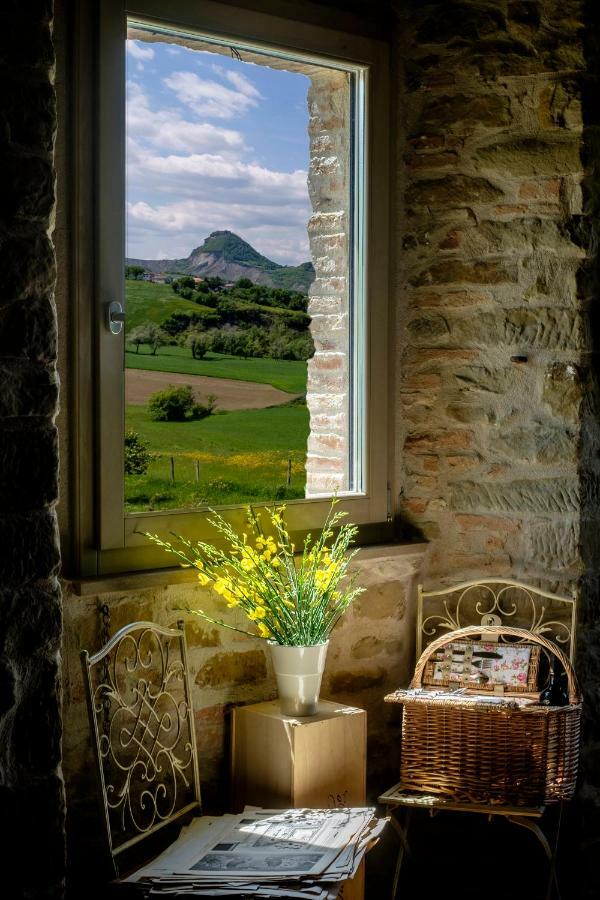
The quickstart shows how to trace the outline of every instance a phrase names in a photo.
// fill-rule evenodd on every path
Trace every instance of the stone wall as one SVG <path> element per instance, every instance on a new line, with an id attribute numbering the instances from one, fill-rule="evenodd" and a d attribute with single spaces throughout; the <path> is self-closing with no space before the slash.
<path id="1" fill-rule="evenodd" d="M 402 513 L 411 528 L 431 539 L 425 579 L 431 585 L 485 575 L 510 575 L 579 594 L 579 648 L 577 666 L 585 701 L 581 788 L 567 824 L 567 841 L 579 871 L 570 874 L 572 895 L 596 897 L 600 883 L 595 850 L 600 826 L 598 663 L 600 652 L 598 613 L 599 416 L 596 345 L 598 198 L 598 13 L 593 4 L 570 0 L 500 0 L 493 2 L 404 3 L 399 19 L 399 71 L 398 216 L 399 403 L 397 453 Z"/>
<path id="2" fill-rule="evenodd" d="M 584 64 L 581 36 L 581 3 L 547 2 L 472 3 L 434 4 L 408 4 L 401 40 L 413 48 L 407 60 L 402 104 L 406 140 L 399 151 L 404 172 L 402 230 L 402 379 L 399 385 L 400 417 L 405 437 L 398 445 L 399 468 L 403 471 L 403 511 L 416 528 L 433 541 L 427 567 L 431 581 L 485 574 L 510 574 L 574 586 L 581 573 L 580 512 L 585 493 L 597 489 L 578 475 L 582 409 L 589 339 L 585 316 L 587 293 L 579 278 L 588 257 L 587 226 L 582 204 L 582 148 L 581 75 Z"/>
<path id="3" fill-rule="evenodd" d="M 0 194 L 0 377 L 0 702 L 0 819 L 5 825 L 2 857 L 5 863 L 1 886 L 6 897 L 61 897 L 64 875 L 64 798 L 60 763 L 61 741 L 59 655 L 61 635 L 61 595 L 56 576 L 60 560 L 54 507 L 57 497 L 57 442 L 54 418 L 57 410 L 56 323 L 54 304 L 55 267 L 52 240 L 55 201 L 53 152 L 56 121 L 56 105 L 53 85 L 52 2 L 39 0 L 27 4 L 5 3 L 0 12 L 0 168 L 2 187 Z M 31 865 L 31 848 L 35 846 L 36 864 Z"/>
<path id="4" fill-rule="evenodd" d="M 77 596 L 65 585 L 64 692 L 64 763 L 69 813 L 69 841 L 72 891 L 76 897 L 79 880 L 90 880 L 90 858 L 95 858 L 98 872 L 102 866 L 101 824 L 79 654 L 82 647 L 93 652 L 103 644 L 98 606 L 108 604 L 111 635 L 131 621 L 148 620 L 174 627 L 178 619 L 184 618 L 188 648 L 203 800 L 206 810 L 225 811 L 229 802 L 229 741 L 230 711 L 233 706 L 270 699 L 277 695 L 268 646 L 262 641 L 213 626 L 186 612 L 184 608 L 198 606 L 232 624 L 244 625 L 234 611 L 224 610 L 221 601 L 195 584 L 182 584 L 83 597 Z M 335 630 L 329 650 L 321 696 L 368 709 L 368 757 L 369 789 L 372 797 L 393 782 L 398 768 L 399 720 L 397 709 L 383 704 L 384 693 L 408 681 L 413 663 L 415 586 L 419 578 L 422 555 L 418 550 L 375 548 L 363 550 L 357 563 L 366 592 L 356 601 Z"/>

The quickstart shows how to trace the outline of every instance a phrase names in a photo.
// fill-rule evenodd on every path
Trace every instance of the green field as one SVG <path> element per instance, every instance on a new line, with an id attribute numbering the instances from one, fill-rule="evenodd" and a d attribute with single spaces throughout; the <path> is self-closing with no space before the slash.
<path id="1" fill-rule="evenodd" d="M 175 312 L 196 313 L 200 311 L 208 311 L 208 307 L 198 304 L 191 300 L 186 300 L 180 297 L 172 290 L 171 286 L 127 279 L 125 283 L 125 293 L 127 317 L 127 331 L 131 330 L 136 327 L 150 322 L 160 326 L 168 316 Z"/>
<path id="2" fill-rule="evenodd" d="M 308 411 L 304 404 L 291 404 L 267 409 L 223 412 L 202 420 L 178 423 L 152 421 L 144 406 L 128 406 L 126 412 L 126 427 L 137 431 L 156 455 L 145 475 L 130 475 L 125 477 L 126 508 L 129 512 L 162 509 L 187 508 L 205 504 L 212 505 L 304 497 L 306 446 L 309 428 Z M 288 459 L 292 462 L 291 485 L 287 486 Z M 171 456 L 174 462 L 175 482 L 171 482 Z M 196 481 L 196 459 L 199 463 L 199 481 Z"/>
<path id="3" fill-rule="evenodd" d="M 147 474 L 125 476 L 126 509 L 130 512 L 304 497 L 306 448 L 309 428 L 308 409 L 301 402 L 263 409 L 219 412 L 205 419 L 185 422 L 154 422 L 145 406 L 130 405 L 126 409 L 126 429 L 136 431 L 154 455 Z M 307 365 L 305 361 L 234 357 L 211 353 L 201 360 L 192 359 L 191 350 L 176 346 L 161 346 L 155 356 L 143 344 L 138 353 L 131 345 L 126 351 L 125 367 L 169 373 L 209 376 L 270 385 L 294 395 L 306 393 Z M 160 325 L 173 312 L 195 312 L 207 308 L 177 296 L 170 286 L 126 280 L 126 292 L 128 329 L 149 322 Z M 287 484 L 290 460 L 291 464 L 291 484 Z"/>
<path id="4" fill-rule="evenodd" d="M 268 384 L 293 394 L 300 394 L 306 392 L 307 365 L 305 361 L 287 360 L 277 360 L 266 358 L 247 359 L 210 353 L 203 360 L 194 360 L 189 349 L 172 346 L 163 346 L 158 349 L 157 355 L 153 356 L 146 346 L 142 346 L 138 354 L 133 348 L 126 351 L 125 367 L 157 371 L 209 376 Z"/>

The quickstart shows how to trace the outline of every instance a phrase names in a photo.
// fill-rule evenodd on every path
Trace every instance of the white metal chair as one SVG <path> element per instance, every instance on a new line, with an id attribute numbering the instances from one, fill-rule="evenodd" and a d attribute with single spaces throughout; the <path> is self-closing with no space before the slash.
<path id="1" fill-rule="evenodd" d="M 500 579 L 483 579 L 429 591 L 419 585 L 417 591 L 417 617 L 416 654 L 418 660 L 424 648 L 442 634 L 470 625 L 484 626 L 511 625 L 542 635 L 556 643 L 573 662 L 575 646 L 576 614 L 576 599 L 550 593 L 536 587 L 515 581 Z M 560 803 L 555 831 L 552 841 L 538 824 L 547 809 L 543 806 L 527 808 L 456 803 L 443 797 L 408 791 L 397 783 L 379 797 L 379 802 L 386 806 L 400 842 L 391 897 L 396 898 L 405 853 L 410 853 L 408 838 L 412 812 L 424 808 L 433 816 L 443 810 L 484 814 L 489 817 L 499 816 L 532 832 L 540 843 L 549 862 L 548 899 L 554 887 L 560 899 L 555 869 L 562 810 Z"/>
<path id="2" fill-rule="evenodd" d="M 193 713 L 187 663 L 187 653 L 183 624 L 178 622 L 178 629 L 165 628 L 150 622 L 135 622 L 123 628 L 98 652 L 92 655 L 83 650 L 81 656 L 91 729 L 109 850 L 116 876 L 123 874 L 121 861 L 129 850 L 171 824 L 202 811 Z"/>

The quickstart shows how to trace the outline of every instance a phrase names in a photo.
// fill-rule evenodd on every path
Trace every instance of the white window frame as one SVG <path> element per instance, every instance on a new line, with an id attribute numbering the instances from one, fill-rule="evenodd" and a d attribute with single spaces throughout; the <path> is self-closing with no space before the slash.
<path id="1" fill-rule="evenodd" d="M 361 277 L 364 285 L 364 329 L 355 351 L 354 372 L 365 391 L 355 399 L 362 420 L 363 445 L 354 451 L 360 456 L 364 482 L 361 492 L 341 496 L 340 502 L 353 522 L 361 526 L 380 526 L 391 521 L 389 501 L 392 459 L 390 430 L 388 365 L 390 336 L 389 289 L 389 48 L 385 42 L 206 0 L 103 0 L 100 5 L 97 113 L 95 299 L 96 377 L 95 546 L 98 575 L 173 565 L 146 542 L 143 531 L 181 532 L 192 538 L 207 537 L 206 510 L 180 510 L 125 514 L 124 506 L 123 441 L 124 425 L 124 332 L 114 336 L 106 326 L 108 304 L 116 299 L 124 304 L 123 264 L 125 237 L 125 50 L 127 20 L 181 31 L 257 49 L 271 48 L 284 56 L 288 53 L 364 70 L 364 181 L 362 185 L 363 220 Z M 298 533 L 321 526 L 330 499 L 318 497 L 288 502 L 287 518 L 292 531 Z M 245 518 L 244 507 L 222 507 L 234 525 L 241 525 Z"/>

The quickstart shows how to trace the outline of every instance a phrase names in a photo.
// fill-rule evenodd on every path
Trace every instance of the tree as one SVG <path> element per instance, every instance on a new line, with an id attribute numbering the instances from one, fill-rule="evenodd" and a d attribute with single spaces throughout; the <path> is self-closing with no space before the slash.
<path id="1" fill-rule="evenodd" d="M 172 290 L 177 293 L 183 296 L 189 292 L 193 291 L 196 285 L 193 277 L 189 276 L 182 276 L 171 283 Z"/>
<path id="2" fill-rule="evenodd" d="M 211 348 L 211 337 L 206 332 L 198 331 L 189 331 L 185 340 L 185 346 L 191 350 L 193 359 L 202 359 Z"/>
<path id="3" fill-rule="evenodd" d="M 130 430 L 125 433 L 124 442 L 124 456 L 125 460 L 124 467 L 126 475 L 141 474 L 145 474 L 152 458 L 152 454 L 149 450 L 147 445 L 136 432 Z"/>
<path id="4" fill-rule="evenodd" d="M 131 344 L 135 345 L 136 349 L 136 353 L 139 353 L 139 348 L 141 344 L 147 343 L 147 331 L 146 326 L 138 326 L 130 331 L 127 336 L 127 341 Z"/>
<path id="5" fill-rule="evenodd" d="M 149 400 L 148 407 L 151 418 L 156 421 L 185 421 L 187 417 L 191 415 L 195 402 L 193 390 L 191 385 L 178 386 L 170 383 L 165 389 L 152 394 Z"/>
<path id="6" fill-rule="evenodd" d="M 138 280 L 146 271 L 142 266 L 134 265 L 130 265 L 125 267 L 125 278 Z"/>
<path id="7" fill-rule="evenodd" d="M 156 421 L 174 421 L 181 422 L 191 419 L 201 419 L 211 415 L 215 408 L 216 397 L 210 394 L 205 403 L 197 402 L 191 385 L 178 386 L 171 384 L 163 390 L 155 393 L 149 399 L 148 408 L 152 419 Z"/>
<path id="8" fill-rule="evenodd" d="M 158 348 L 167 342 L 167 337 L 160 327 L 153 323 L 148 323 L 145 327 L 145 338 L 143 342 L 148 344 L 152 350 L 152 355 L 156 355 Z"/>

